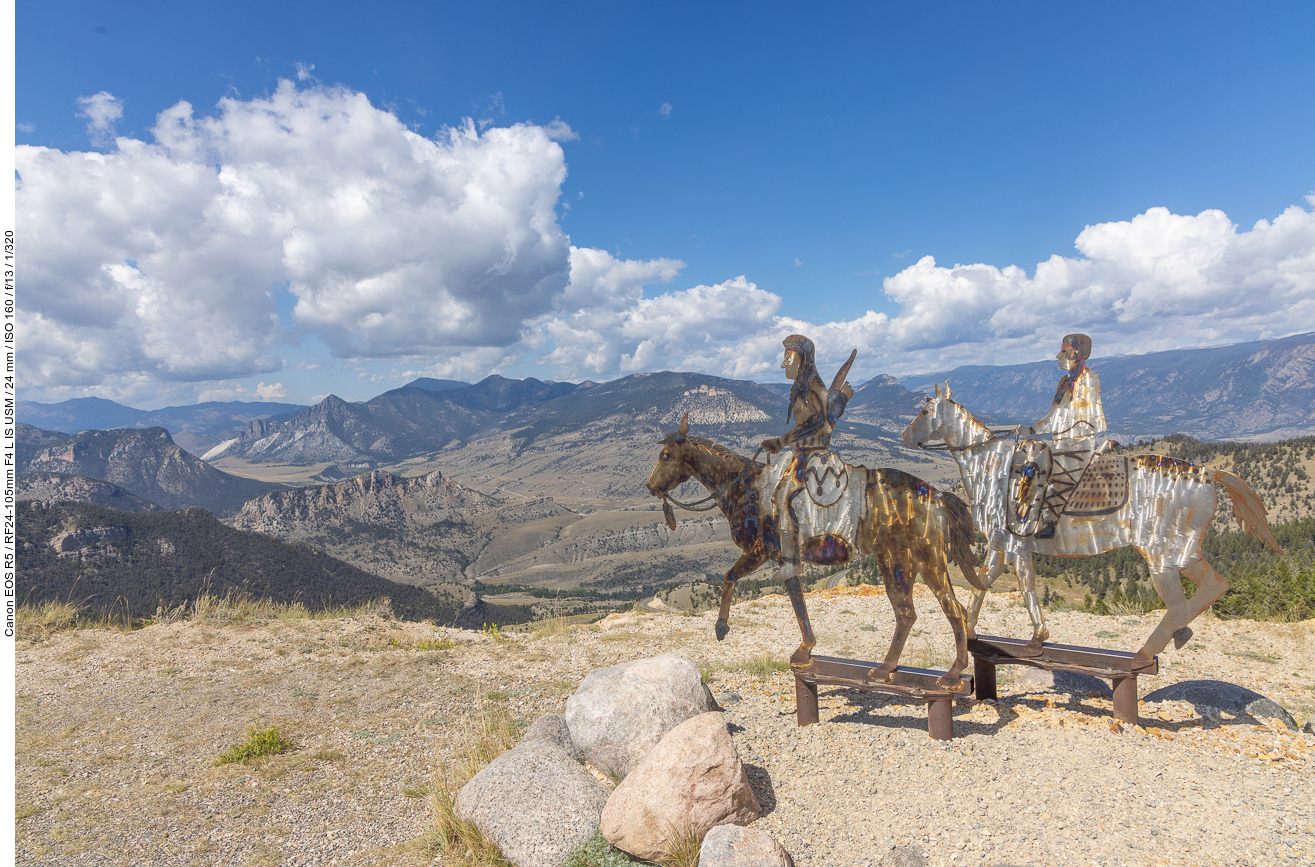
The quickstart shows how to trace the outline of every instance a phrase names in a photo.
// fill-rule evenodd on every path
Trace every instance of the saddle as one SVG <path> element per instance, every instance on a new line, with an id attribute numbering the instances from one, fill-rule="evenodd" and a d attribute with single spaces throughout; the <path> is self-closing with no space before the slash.
<path id="1" fill-rule="evenodd" d="M 1010 532 L 1017 536 L 1034 536 L 1041 527 L 1047 501 L 1056 517 L 1092 517 L 1113 513 L 1125 505 L 1128 498 L 1128 460 L 1124 456 L 1098 455 L 1084 463 L 1085 453 L 1054 452 L 1050 444 L 1039 439 L 1027 439 L 1016 446 L 1011 462 L 1008 490 L 1007 517 Z"/>
<path id="2" fill-rule="evenodd" d="M 866 468 L 845 464 L 838 456 L 828 452 L 803 455 L 793 451 L 784 451 L 769 461 L 762 483 L 764 499 L 773 503 L 773 513 L 779 506 L 775 498 L 788 497 L 798 539 L 798 552 L 801 560 L 821 565 L 835 565 L 847 562 L 855 555 L 854 545 L 860 523 L 866 516 Z M 853 478 L 859 479 L 858 484 L 850 484 Z"/>

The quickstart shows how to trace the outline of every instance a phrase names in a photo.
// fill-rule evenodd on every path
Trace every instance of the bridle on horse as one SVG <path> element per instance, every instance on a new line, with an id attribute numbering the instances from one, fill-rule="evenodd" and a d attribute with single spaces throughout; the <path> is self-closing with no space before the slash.
<path id="1" fill-rule="evenodd" d="M 1012 437 L 1017 439 L 1024 425 L 1020 424 L 1012 428 L 993 430 L 983 425 L 988 434 L 988 439 L 977 443 L 959 446 L 952 446 L 947 442 L 935 444 L 918 443 L 917 448 L 922 450 L 955 452 L 964 451 L 975 448 Z M 963 407 L 947 398 L 948 402 L 966 412 Z"/>
<path id="2" fill-rule="evenodd" d="M 757 468 L 757 457 L 764 449 L 760 446 L 752 458 L 748 460 L 740 473 L 722 486 L 716 491 L 698 500 L 686 503 L 678 500 L 667 492 L 662 493 L 664 516 L 669 524 L 674 524 L 674 514 L 670 508 L 673 503 L 686 511 L 699 512 L 709 511 L 718 506 L 717 500 L 728 490 L 743 479 L 753 470 Z"/>
<path id="3" fill-rule="evenodd" d="M 916 446 L 922 450 L 955 452 L 973 449 L 1012 437 L 1016 439 L 1022 426 L 1020 425 L 1013 428 L 996 430 L 987 429 L 989 438 L 980 442 L 958 446 L 953 446 L 946 442 L 935 444 L 920 443 Z"/>

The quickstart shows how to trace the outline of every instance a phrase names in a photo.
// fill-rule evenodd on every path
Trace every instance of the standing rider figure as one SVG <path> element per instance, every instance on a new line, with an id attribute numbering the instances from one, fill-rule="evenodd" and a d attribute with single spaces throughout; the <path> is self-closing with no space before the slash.
<path id="1" fill-rule="evenodd" d="M 1057 359 L 1060 368 L 1068 373 L 1059 381 L 1049 413 L 1025 432 L 1030 435 L 1048 433 L 1053 435 L 1052 465 L 1054 470 L 1043 504 L 1040 529 L 1034 534 L 1037 539 L 1054 538 L 1056 524 L 1071 492 L 1077 485 L 1083 472 L 1095 455 L 1097 435 L 1106 431 L 1106 421 L 1101 403 L 1099 378 L 1086 364 L 1092 345 L 1091 338 L 1083 334 L 1070 334 L 1064 337 Z"/>
<path id="2" fill-rule="evenodd" d="M 854 391 L 843 378 L 856 354 L 856 349 L 838 375 L 830 390 L 825 386 L 816 369 L 814 344 L 806 337 L 795 334 L 784 339 L 785 352 L 782 367 L 793 384 L 787 411 L 787 423 L 793 415 L 795 427 L 783 436 L 762 441 L 762 448 L 773 456 L 788 448 L 796 451 L 789 470 L 782 478 L 773 496 L 773 506 L 782 561 L 788 572 L 799 562 L 798 530 L 790 505 L 791 499 L 804 489 L 804 472 L 811 455 L 828 453 L 831 434 Z"/>

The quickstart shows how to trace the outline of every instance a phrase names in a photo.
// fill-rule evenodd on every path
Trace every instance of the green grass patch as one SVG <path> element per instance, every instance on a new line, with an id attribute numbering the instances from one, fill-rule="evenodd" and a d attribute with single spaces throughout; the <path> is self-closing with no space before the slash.
<path id="1" fill-rule="evenodd" d="M 245 741 L 230 748 L 220 755 L 215 763 L 216 766 L 232 763 L 248 764 L 252 760 L 260 757 L 283 754 L 296 746 L 294 742 L 285 738 L 273 727 L 262 730 L 253 724 L 249 729 Z"/>
<path id="2" fill-rule="evenodd" d="M 626 867 L 636 862 L 625 853 L 615 848 L 602 836 L 601 832 L 596 832 L 593 836 L 582 843 L 568 855 L 563 867 Z"/>

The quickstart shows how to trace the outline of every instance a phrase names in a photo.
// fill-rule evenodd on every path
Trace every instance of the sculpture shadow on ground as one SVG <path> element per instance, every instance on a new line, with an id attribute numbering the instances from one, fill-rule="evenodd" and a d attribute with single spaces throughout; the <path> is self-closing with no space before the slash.
<path id="1" fill-rule="evenodd" d="M 819 697 L 842 698 L 849 702 L 852 709 L 836 713 L 822 720 L 820 724 L 831 722 L 849 722 L 887 729 L 901 729 L 928 734 L 927 702 L 895 695 L 863 692 L 855 689 L 840 688 L 824 692 L 819 689 Z M 1006 716 L 991 722 L 961 716 L 959 712 L 969 706 L 956 701 L 953 721 L 955 738 L 971 734 L 995 734 L 1010 721 Z M 894 714 L 879 713 L 884 709 L 896 709 Z M 787 715 L 795 716 L 793 708 Z"/>
<path id="2" fill-rule="evenodd" d="M 761 808 L 763 816 L 769 815 L 776 809 L 777 803 L 774 784 L 768 771 L 763 767 L 743 762 L 743 767 L 749 780 L 751 788 Z"/>
<path id="3" fill-rule="evenodd" d="M 1262 720 L 1279 720 L 1291 731 L 1299 730 L 1296 721 L 1287 710 L 1272 700 L 1252 690 L 1235 684 L 1212 680 L 1192 680 L 1170 685 L 1154 691 L 1142 697 L 1142 704 L 1166 701 L 1189 702 L 1202 719 L 1202 724 L 1213 723 L 1218 725 L 1239 724 L 1258 724 Z"/>
<path id="4" fill-rule="evenodd" d="M 1044 691 L 1067 694 L 1076 698 L 1091 697 L 1112 698 L 1113 694 L 1111 687 L 1105 680 L 1089 674 L 1065 671 L 1048 671 L 1037 668 L 1029 668 L 1015 680 L 1011 686 L 1015 688 L 1023 688 L 1029 691 Z"/>

